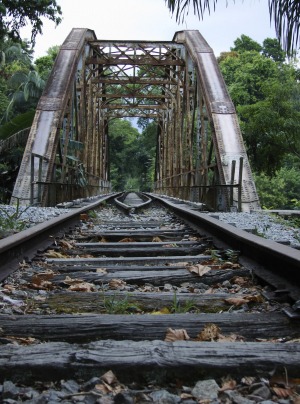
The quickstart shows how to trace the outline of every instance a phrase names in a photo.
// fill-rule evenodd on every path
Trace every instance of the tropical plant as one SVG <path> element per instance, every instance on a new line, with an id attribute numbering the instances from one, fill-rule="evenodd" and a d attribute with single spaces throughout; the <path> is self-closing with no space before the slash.
<path id="1" fill-rule="evenodd" d="M 45 86 L 45 82 L 39 75 L 37 71 L 33 70 L 26 72 L 19 70 L 12 75 L 8 81 L 8 86 L 10 90 L 9 96 L 10 102 L 7 108 L 6 113 L 6 120 L 8 120 L 17 113 L 22 113 L 27 111 L 31 108 L 35 108 Z"/>
<path id="2" fill-rule="evenodd" d="M 281 166 L 286 154 L 293 153 L 299 160 L 300 154 L 300 143 L 298 134 L 300 129 L 300 89 L 297 68 L 292 62 L 285 63 L 280 51 L 278 41 L 266 38 L 260 51 L 255 50 L 256 46 L 254 41 L 242 34 L 242 40 L 234 42 L 235 46 L 230 52 L 222 54 L 219 60 L 220 68 L 232 99 L 236 107 L 249 158 L 255 171 L 264 172 L 268 175 L 273 175 Z"/>
<path id="3" fill-rule="evenodd" d="M 289 167 L 282 167 L 277 171 L 273 177 L 271 177 L 264 173 L 256 174 L 255 177 L 255 181 L 262 207 L 269 209 L 299 209 L 300 205 L 300 183 L 299 168 L 295 167 L 287 168 Z"/>
<path id="4" fill-rule="evenodd" d="M 40 1 L 32 0 L 2 0 L 0 3 L 0 39 L 2 42 L 5 37 L 8 37 L 20 40 L 20 29 L 30 23 L 32 28 L 31 33 L 31 40 L 33 47 L 34 45 L 36 36 L 38 33 L 42 33 L 43 22 L 42 18 L 46 18 L 52 21 L 57 25 L 61 22 L 61 7 L 57 4 L 56 0 L 44 0 Z"/>
<path id="5" fill-rule="evenodd" d="M 300 16 L 300 0 L 268 0 L 270 17 L 274 22 L 276 32 L 278 40 L 282 43 L 283 47 L 288 54 L 292 53 L 297 49 L 299 42 Z M 206 12 L 210 13 L 212 8 L 215 12 L 218 0 L 165 0 L 169 9 L 173 14 L 175 13 L 177 21 L 183 21 L 189 10 L 190 3 L 192 4 L 195 15 L 202 19 L 205 13 Z"/>

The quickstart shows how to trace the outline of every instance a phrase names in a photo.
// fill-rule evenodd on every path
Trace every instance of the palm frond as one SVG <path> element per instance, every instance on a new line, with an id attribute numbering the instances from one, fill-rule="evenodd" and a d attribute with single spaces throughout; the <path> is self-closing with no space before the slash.
<path id="1" fill-rule="evenodd" d="M 300 0 L 269 0 L 270 19 L 275 21 L 274 22 L 277 37 L 280 42 L 287 53 L 290 54 L 294 52 L 299 46 L 300 13 Z"/>
<path id="2" fill-rule="evenodd" d="M 212 6 L 214 11 L 218 0 L 165 0 L 170 11 L 173 15 L 175 13 L 177 22 L 183 21 L 186 15 L 188 15 L 190 3 L 192 2 L 193 9 L 195 15 L 202 19 L 206 10 L 210 13 Z"/>
<path id="3" fill-rule="evenodd" d="M 300 36 L 300 0 L 268 0 L 269 5 L 270 21 L 274 21 L 277 39 L 279 40 L 283 48 L 287 54 L 291 54 L 299 48 Z M 211 10 L 215 11 L 218 0 L 164 0 L 172 14 L 175 14 L 177 22 L 182 22 L 188 14 L 190 5 L 192 5 L 193 9 L 195 15 L 202 19 L 206 11 L 210 14 Z M 228 5 L 228 0 L 226 0 L 226 5 Z"/>

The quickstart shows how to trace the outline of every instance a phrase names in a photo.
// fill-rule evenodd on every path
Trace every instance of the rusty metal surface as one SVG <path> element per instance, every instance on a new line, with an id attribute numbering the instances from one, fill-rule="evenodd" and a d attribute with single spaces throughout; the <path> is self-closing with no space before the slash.
<path id="1" fill-rule="evenodd" d="M 11 202 L 19 199 L 23 204 L 37 203 L 43 206 L 109 190 L 108 155 L 108 128 L 112 118 L 141 117 L 154 119 L 157 123 L 157 145 L 155 183 L 156 192 L 186 199 L 209 203 L 217 210 L 237 209 L 245 211 L 259 208 L 259 202 L 234 108 L 212 50 L 198 30 L 176 32 L 173 41 L 137 41 L 98 40 L 93 31 L 86 29 L 73 29 L 61 47 L 43 95 L 40 99 Z M 77 143 L 77 151 L 73 150 L 70 157 L 70 145 Z M 218 189 L 218 185 L 231 187 L 231 194 L 228 188 Z"/>
<path id="2" fill-rule="evenodd" d="M 278 275 L 279 282 L 278 287 L 283 287 L 286 283 L 294 300 L 300 300 L 299 290 L 300 280 L 300 251 L 274 241 L 260 237 L 221 221 L 194 209 L 190 205 L 182 203 L 177 203 L 167 198 L 161 197 L 157 195 L 151 194 L 152 197 L 162 202 L 165 206 L 169 207 L 176 213 L 197 227 L 198 225 L 207 234 L 217 238 L 223 242 L 225 247 L 240 251 L 240 253 L 254 265 L 254 271 L 258 277 L 264 278 L 265 271 L 261 266 L 270 270 L 274 274 Z M 293 296 L 293 286 L 297 286 L 295 294 Z"/>
<path id="3" fill-rule="evenodd" d="M 63 233 L 70 230 L 79 220 L 80 214 L 97 207 L 104 201 L 113 198 L 114 194 L 113 195 L 103 196 L 83 207 L 74 209 L 68 213 L 64 214 L 28 229 L 0 240 L 0 281 L 4 279 L 18 267 L 19 263 L 32 258 L 36 254 L 38 250 L 43 250 L 53 243 L 53 238 L 58 232 Z"/>
<path id="4" fill-rule="evenodd" d="M 181 43 L 185 43 L 188 50 L 198 67 L 197 73 L 199 74 L 206 105 L 210 113 L 210 118 L 213 123 L 218 152 L 217 159 L 219 166 L 219 170 L 223 178 L 225 184 L 229 184 L 231 179 L 232 163 L 234 160 L 237 164 L 236 173 L 239 173 L 239 166 L 240 158 L 243 157 L 243 169 L 242 176 L 243 180 L 242 193 L 242 211 L 256 210 L 260 208 L 259 201 L 250 167 L 234 107 L 227 90 L 225 83 L 218 66 L 215 56 L 204 39 L 198 31 L 183 31 L 173 38 Z M 234 200 L 237 204 L 237 191 L 235 188 L 234 193 Z M 237 174 L 234 182 L 238 182 Z"/>

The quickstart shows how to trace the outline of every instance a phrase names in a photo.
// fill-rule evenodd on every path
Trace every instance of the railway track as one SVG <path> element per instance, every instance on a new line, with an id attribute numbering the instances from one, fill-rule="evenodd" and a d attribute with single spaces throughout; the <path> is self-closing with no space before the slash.
<path id="1" fill-rule="evenodd" d="M 62 227 L 59 219 L 51 220 L 50 227 L 42 224 L 35 235 L 36 229 L 27 230 L 25 236 L 20 235 L 0 242 L 2 265 L 0 301 L 0 359 L 1 379 L 29 383 L 35 380 L 56 380 L 70 378 L 86 380 L 112 370 L 123 382 L 154 380 L 158 383 L 172 379 L 189 381 L 212 377 L 252 375 L 288 374 L 291 378 L 300 374 L 300 321 L 299 252 L 220 223 L 191 206 L 177 201 L 160 198 L 138 211 L 138 196 L 130 194 L 121 200 L 122 205 L 134 200 L 135 211 L 127 209 L 120 211 L 110 196 L 64 216 Z M 21 239 L 32 247 L 27 253 Z M 17 261 L 21 262 L 13 273 Z M 14 253 L 8 248 L 11 243 Z"/>

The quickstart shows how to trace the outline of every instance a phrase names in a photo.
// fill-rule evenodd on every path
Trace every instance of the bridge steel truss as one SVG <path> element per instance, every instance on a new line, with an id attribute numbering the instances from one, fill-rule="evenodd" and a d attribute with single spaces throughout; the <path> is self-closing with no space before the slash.
<path id="1" fill-rule="evenodd" d="M 176 33 L 172 41 L 167 42 L 98 40 L 93 31 L 86 29 L 73 29 L 62 45 L 45 90 L 39 102 L 14 190 L 12 201 L 19 199 L 21 203 L 48 206 L 79 197 L 89 196 L 109 191 L 108 128 L 112 119 L 134 117 L 141 117 L 155 120 L 157 124 L 157 138 L 154 192 L 205 203 L 218 210 L 242 210 L 259 209 L 259 202 L 234 107 L 229 96 L 212 50 L 198 31 L 181 31 Z"/>

